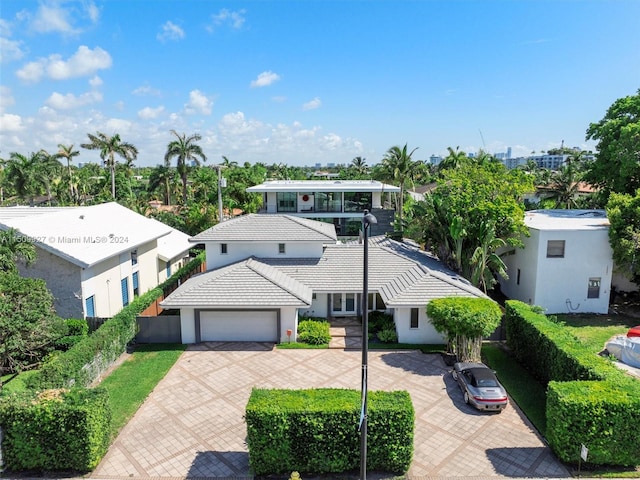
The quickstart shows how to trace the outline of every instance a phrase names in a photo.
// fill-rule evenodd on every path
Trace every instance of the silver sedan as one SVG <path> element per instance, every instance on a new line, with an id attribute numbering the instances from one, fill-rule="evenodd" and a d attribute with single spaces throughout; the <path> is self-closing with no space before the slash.
<path id="1" fill-rule="evenodd" d="M 453 377 L 457 382 L 462 391 L 465 403 L 469 404 L 480 410 L 493 411 L 499 412 L 506 408 L 508 401 L 507 392 L 497 379 L 494 372 L 488 367 L 481 363 L 459 362 L 454 364 Z"/>

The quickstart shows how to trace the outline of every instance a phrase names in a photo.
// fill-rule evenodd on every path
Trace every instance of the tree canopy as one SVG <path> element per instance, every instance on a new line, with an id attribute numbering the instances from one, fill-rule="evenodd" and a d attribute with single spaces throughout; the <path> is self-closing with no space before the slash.
<path id="1" fill-rule="evenodd" d="M 519 170 L 508 170 L 499 162 L 485 161 L 481 163 L 465 162 L 456 167 L 442 170 L 435 189 L 424 201 L 415 203 L 410 235 L 416 240 L 425 244 L 426 249 L 432 251 L 451 268 L 470 280 L 475 279 L 476 285 L 490 288 L 493 284 L 484 269 L 498 274 L 504 268 L 493 254 L 504 244 L 515 246 L 522 244 L 520 238 L 528 232 L 524 222 L 524 205 L 522 198 L 525 193 L 533 190 L 532 177 Z"/>
<path id="2" fill-rule="evenodd" d="M 598 140 L 596 160 L 592 162 L 586 176 L 587 181 L 602 188 L 606 197 L 612 192 L 629 194 L 633 195 L 640 186 L 640 88 L 637 94 L 618 99 L 610 106 L 605 115 L 599 122 L 590 124 L 586 134 L 586 140 Z"/>
<path id="3" fill-rule="evenodd" d="M 609 234 L 610 243 L 613 251 L 613 258 L 617 269 L 623 273 L 635 283 L 640 283 L 640 188 L 634 195 L 612 193 L 607 204 L 607 215 L 610 223 Z"/>

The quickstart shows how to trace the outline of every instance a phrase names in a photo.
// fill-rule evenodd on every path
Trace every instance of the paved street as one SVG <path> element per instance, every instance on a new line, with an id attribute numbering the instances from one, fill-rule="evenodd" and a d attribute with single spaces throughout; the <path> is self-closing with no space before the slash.
<path id="1" fill-rule="evenodd" d="M 248 454 L 245 442 L 246 430 L 243 415 L 252 387 L 289 389 L 323 387 L 360 389 L 361 356 L 359 351 L 329 350 L 276 350 L 269 344 L 209 343 L 189 347 L 120 434 L 99 466 L 90 476 L 94 479 L 252 478 L 248 468 Z M 501 414 L 481 414 L 464 404 L 461 393 L 439 355 L 425 355 L 416 351 L 369 351 L 369 390 L 406 390 L 410 392 L 416 415 L 414 458 L 407 479 L 467 477 L 481 478 L 520 477 L 569 477 L 567 470 L 560 464 L 517 408 L 510 406 Z M 369 478 L 382 478 L 372 473 Z"/>

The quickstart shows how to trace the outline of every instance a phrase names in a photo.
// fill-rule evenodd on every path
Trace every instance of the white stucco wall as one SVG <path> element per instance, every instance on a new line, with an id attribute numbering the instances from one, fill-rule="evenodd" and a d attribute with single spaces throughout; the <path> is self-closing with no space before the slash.
<path id="1" fill-rule="evenodd" d="M 608 230 L 590 231 L 541 231 L 538 252 L 538 272 L 534 304 L 542 306 L 549 313 L 608 313 L 608 308 L 613 265 L 612 252 L 608 238 Z M 565 240 L 565 258 L 546 258 L 547 240 Z M 599 298 L 587 299 L 589 277 L 601 277 Z"/>
<path id="2" fill-rule="evenodd" d="M 100 317 L 111 317 L 120 311 L 122 307 L 120 261 L 119 257 L 113 257 L 81 271 L 82 272 L 82 286 L 83 308 L 86 308 L 85 300 L 91 296 L 95 297 L 95 316 Z"/>
<path id="3" fill-rule="evenodd" d="M 312 305 L 307 309 L 300 309 L 300 316 L 318 317 L 327 318 L 328 314 L 327 305 L 328 307 L 328 294 L 324 293 L 317 293 L 316 298 L 312 300 Z"/>
<path id="4" fill-rule="evenodd" d="M 279 242 L 266 243 L 252 242 L 240 243 L 242 242 L 227 243 L 227 254 L 221 253 L 221 243 L 206 242 L 205 246 L 206 252 L 207 270 L 210 270 L 235 263 L 253 256 L 260 258 L 321 258 L 323 250 L 323 244 L 320 242 L 285 242 L 285 254 L 279 254 Z"/>
<path id="5" fill-rule="evenodd" d="M 172 258 L 169 262 L 166 262 L 158 258 L 157 263 L 157 269 L 158 285 L 166 280 L 167 280 L 166 267 L 168 263 L 171 265 L 170 271 L 170 275 L 174 274 L 183 266 L 189 261 L 189 257 L 188 253 L 184 253 L 186 254 Z"/>
<path id="6" fill-rule="evenodd" d="M 285 343 L 289 341 L 295 342 L 297 338 L 298 314 L 298 309 L 294 307 L 282 307 L 280 310 L 280 334 L 279 338 L 280 343 Z M 291 330 L 292 334 L 290 338 L 287 335 L 287 330 Z"/>
<path id="7" fill-rule="evenodd" d="M 436 331 L 427 315 L 425 305 L 421 307 L 417 307 L 419 312 L 418 323 L 418 328 L 410 328 L 411 312 L 411 308 L 396 308 L 394 311 L 394 319 L 399 343 L 420 344 L 445 344 L 446 340 L 444 336 Z"/>
<path id="8" fill-rule="evenodd" d="M 40 248 L 36 247 L 37 259 L 31 266 L 25 266 L 19 263 L 19 271 L 22 276 L 43 279 L 54 298 L 54 307 L 58 315 L 63 318 L 84 318 L 83 307 L 81 277 L 81 268 L 60 257 Z"/>
<path id="9" fill-rule="evenodd" d="M 547 313 L 608 313 L 613 264 L 607 229 L 593 230 L 541 230 L 531 229 L 531 237 L 524 239 L 525 249 L 516 249 L 514 255 L 504 257 L 508 267 L 509 281 L 501 281 L 502 292 L 510 298 L 543 307 Z M 565 254 L 563 258 L 547 258 L 547 244 L 548 240 L 565 240 Z M 587 299 L 589 278 L 599 278 L 601 282 L 599 298 Z M 520 269 L 520 285 L 517 285 L 517 269 Z"/>
<path id="10" fill-rule="evenodd" d="M 195 314 L 193 308 L 180 308 L 181 326 L 181 333 L 182 343 L 187 344 L 191 344 L 196 342 L 195 319 Z"/>

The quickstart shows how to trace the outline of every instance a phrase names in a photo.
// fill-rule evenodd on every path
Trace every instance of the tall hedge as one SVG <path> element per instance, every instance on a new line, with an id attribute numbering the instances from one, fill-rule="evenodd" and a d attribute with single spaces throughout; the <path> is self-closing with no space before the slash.
<path id="1" fill-rule="evenodd" d="M 250 465 L 256 475 L 284 473 L 294 471 L 305 473 L 342 473 L 357 469 L 360 461 L 360 435 L 358 431 L 361 401 L 361 392 L 353 390 L 329 389 L 295 390 L 276 390 L 254 389 L 246 407 L 247 437 Z M 368 403 L 368 444 L 367 469 L 373 470 L 402 473 L 407 471 L 411 463 L 413 452 L 414 424 L 414 411 L 408 391 L 384 392 L 369 392 Z"/>
<path id="2" fill-rule="evenodd" d="M 562 326 L 551 321 L 545 315 L 533 311 L 530 306 L 518 301 L 507 301 L 505 323 L 507 331 L 507 342 L 518 360 L 525 365 L 541 380 L 548 383 L 546 411 L 547 421 L 547 439 L 555 454 L 565 462 L 578 463 L 581 444 L 587 445 L 589 451 L 588 462 L 600 465 L 640 465 L 640 437 L 638 433 L 640 422 L 640 381 L 627 375 L 608 360 L 597 355 L 586 348 Z"/>
<path id="3" fill-rule="evenodd" d="M 0 397 L 0 421 L 5 437 L 2 443 L 2 453 L 5 466 L 12 471 L 70 471 L 87 472 L 95 468 L 108 449 L 109 443 L 109 427 L 111 416 L 106 389 L 97 389 L 49 390 L 39 393 L 34 391 Z"/>
<path id="4" fill-rule="evenodd" d="M 121 311 L 102 325 L 93 333 L 77 343 L 67 351 L 53 356 L 41 366 L 40 370 L 29 379 L 29 386 L 36 389 L 55 388 L 68 388 L 74 386 L 88 386 L 118 358 L 124 353 L 128 344 L 134 339 L 137 332 L 137 316 L 163 294 L 164 289 L 169 288 L 177 284 L 180 278 L 198 268 L 204 262 L 204 252 L 179 270 L 169 279 L 157 287 L 138 297 Z"/>

